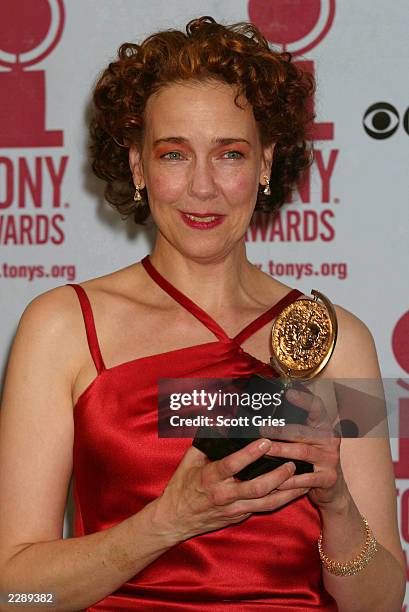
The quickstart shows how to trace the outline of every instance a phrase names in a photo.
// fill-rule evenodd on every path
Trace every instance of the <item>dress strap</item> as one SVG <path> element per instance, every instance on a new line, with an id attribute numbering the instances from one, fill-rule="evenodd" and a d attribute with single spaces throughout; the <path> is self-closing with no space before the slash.
<path id="1" fill-rule="evenodd" d="M 249 324 L 232 339 L 226 333 L 208 314 L 175 287 L 160 274 L 153 265 L 150 260 L 149 255 L 146 255 L 141 261 L 144 268 L 151 278 L 167 293 L 199 320 L 222 341 L 228 341 L 233 340 L 238 344 L 240 344 L 271 320 L 287 306 L 303 294 L 297 289 L 293 289 L 268 310 L 262 314 Z"/>
<path id="2" fill-rule="evenodd" d="M 99 374 L 106 369 L 102 356 L 96 331 L 94 318 L 90 302 L 86 292 L 80 285 L 68 283 L 67 286 L 71 286 L 76 291 L 80 304 L 85 326 L 89 349 L 98 374 Z"/>
<path id="3" fill-rule="evenodd" d="M 268 310 L 260 315 L 260 316 L 250 323 L 232 339 L 239 344 L 241 344 L 249 337 L 277 316 L 283 309 L 294 301 L 303 294 L 302 292 L 297 289 L 293 289 L 276 303 Z"/>
<path id="4" fill-rule="evenodd" d="M 209 315 L 189 298 L 182 293 L 161 275 L 152 264 L 148 254 L 141 261 L 144 268 L 149 275 L 163 290 L 200 321 L 221 341 L 229 340 L 228 336 L 225 332 Z"/>

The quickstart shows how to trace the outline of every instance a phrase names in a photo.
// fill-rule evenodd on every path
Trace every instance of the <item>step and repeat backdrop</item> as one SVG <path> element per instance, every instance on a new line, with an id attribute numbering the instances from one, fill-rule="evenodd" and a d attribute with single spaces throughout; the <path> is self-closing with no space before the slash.
<path id="1" fill-rule="evenodd" d="M 406 0 L 255 0 L 196 1 L 140 0 L 0 0 L 0 290 L 1 294 L 0 371 L 4 373 L 7 357 L 19 318 L 30 299 L 51 288 L 105 274 L 142 258 L 151 248 L 155 228 L 140 229 L 120 219 L 103 200 L 103 185 L 92 176 L 87 157 L 87 127 L 91 110 L 89 93 L 99 73 L 114 56 L 119 45 L 126 41 L 137 42 L 161 28 L 184 28 L 188 20 L 205 14 L 225 23 L 247 20 L 256 24 L 275 48 L 290 51 L 298 62 L 317 77 L 318 89 L 315 100 L 315 162 L 303 187 L 275 221 L 257 214 L 246 236 L 249 259 L 275 278 L 308 294 L 314 287 L 361 318 L 371 330 L 376 341 L 383 377 L 391 379 L 396 391 L 396 413 L 402 429 L 391 441 L 394 459 L 400 531 L 404 548 L 409 551 L 409 440 L 403 426 L 409 415 L 409 94 L 407 78 L 409 67 L 408 6 Z"/>

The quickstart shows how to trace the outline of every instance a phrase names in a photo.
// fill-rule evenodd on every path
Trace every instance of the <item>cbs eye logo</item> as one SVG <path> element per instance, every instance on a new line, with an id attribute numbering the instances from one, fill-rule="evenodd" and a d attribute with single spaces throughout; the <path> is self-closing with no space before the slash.
<path id="1" fill-rule="evenodd" d="M 392 105 L 386 102 L 379 102 L 370 106 L 366 111 L 363 118 L 363 126 L 366 133 L 372 138 L 379 140 L 387 139 L 393 135 L 398 130 L 400 119 L 399 114 L 396 108 Z M 409 107 L 403 117 L 402 124 L 405 131 L 409 134 Z"/>

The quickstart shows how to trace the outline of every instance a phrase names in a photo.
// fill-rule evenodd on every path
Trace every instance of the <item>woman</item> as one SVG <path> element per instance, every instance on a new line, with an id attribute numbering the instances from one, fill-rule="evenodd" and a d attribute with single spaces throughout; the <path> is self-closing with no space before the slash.
<path id="1" fill-rule="evenodd" d="M 310 118 L 306 104 L 312 92 L 312 80 L 294 67 L 289 56 L 274 53 L 254 26 L 249 24 L 224 27 L 207 16 L 188 23 L 187 30 L 156 33 L 139 45 L 125 44 L 96 85 L 93 130 L 94 171 L 108 182 L 107 200 L 140 223 L 151 213 L 158 230 L 152 254 L 129 267 L 73 287 L 59 287 L 35 299 L 24 312 L 11 354 L 3 400 L 0 485 L 1 591 L 52 592 L 54 610 L 264 610 L 400 610 L 404 587 L 404 562 L 397 529 L 394 480 L 387 440 L 340 440 L 329 433 L 327 416 L 318 423 L 327 436 L 288 443 L 261 439 L 220 461 L 211 462 L 186 439 L 158 439 L 156 415 L 158 378 L 241 376 L 256 373 L 275 376 L 269 365 L 269 324 L 284 306 L 302 295 L 260 271 L 247 260 L 244 237 L 255 207 L 276 212 L 311 159 L 304 140 Z M 339 336 L 334 355 L 321 377 L 374 378 L 381 376 L 371 335 L 361 320 L 337 305 Z M 233 477 L 240 469 L 265 454 L 308 460 L 314 464 L 314 473 L 295 475 L 292 461 L 247 483 Z M 67 488 L 73 471 L 76 508 L 75 538 L 61 539 Z M 309 424 L 315 427 L 317 414 L 304 394 L 293 401 L 310 411 Z M 330 560 L 340 561 L 353 575 L 340 577 Z M 335 410 L 333 398 L 325 398 L 328 414 Z M 316 542 L 322 528 L 322 563 Z M 362 552 L 362 562 L 353 561 Z"/>

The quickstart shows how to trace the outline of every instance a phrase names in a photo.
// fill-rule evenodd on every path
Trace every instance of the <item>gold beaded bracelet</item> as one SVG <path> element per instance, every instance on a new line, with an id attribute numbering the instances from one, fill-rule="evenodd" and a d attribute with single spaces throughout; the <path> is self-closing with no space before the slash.
<path id="1" fill-rule="evenodd" d="M 366 518 L 361 515 L 365 528 L 366 537 L 364 545 L 360 553 L 351 561 L 344 563 L 330 559 L 323 551 L 322 546 L 322 530 L 318 540 L 318 548 L 320 557 L 323 564 L 327 571 L 338 576 L 350 576 L 357 573 L 366 567 L 377 551 L 377 542 L 370 527 L 369 526 Z"/>

